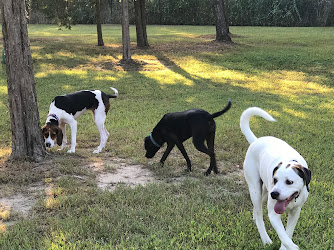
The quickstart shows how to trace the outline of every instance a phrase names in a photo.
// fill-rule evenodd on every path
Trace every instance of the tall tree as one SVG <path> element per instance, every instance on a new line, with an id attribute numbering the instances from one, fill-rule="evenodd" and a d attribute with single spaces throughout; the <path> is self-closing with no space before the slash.
<path id="1" fill-rule="evenodd" d="M 129 21 L 129 13 L 128 8 L 129 10 L 128 0 L 122 0 L 122 36 L 123 54 L 123 58 L 121 58 L 125 61 L 131 60 L 130 41 Z"/>
<path id="2" fill-rule="evenodd" d="M 101 5 L 100 0 L 96 0 L 95 5 L 96 3 L 96 18 L 97 30 L 98 42 L 98 46 L 104 46 L 103 38 L 102 33 L 101 16 L 101 7 L 100 9 Z"/>
<path id="3" fill-rule="evenodd" d="M 224 5 L 224 0 L 213 0 L 213 8 L 215 13 L 216 21 L 216 40 L 218 41 L 222 41 L 227 42 L 231 41 L 231 38 L 229 34 L 229 27 L 226 12 L 225 3 Z"/>
<path id="4" fill-rule="evenodd" d="M 28 35 L 27 24 L 25 13 L 25 3 L 21 0 L 1 0 L 2 28 L 6 57 L 6 65 L 8 92 L 12 138 L 12 148 L 11 159 L 27 159 L 35 161 L 41 161 L 44 157 L 46 152 L 40 127 L 40 122 L 37 104 L 37 97 L 36 93 L 33 66 Z"/>
<path id="5" fill-rule="evenodd" d="M 134 0 L 135 14 L 136 28 L 137 42 L 137 46 L 140 47 L 148 47 L 149 45 L 147 37 L 147 33 L 146 24 L 147 24 L 146 15 L 145 0 Z"/>

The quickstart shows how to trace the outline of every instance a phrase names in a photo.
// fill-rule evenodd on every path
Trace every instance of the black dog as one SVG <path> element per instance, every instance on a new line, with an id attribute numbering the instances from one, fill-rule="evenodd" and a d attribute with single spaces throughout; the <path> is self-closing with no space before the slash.
<path id="1" fill-rule="evenodd" d="M 149 136 L 148 135 L 145 139 L 146 158 L 152 158 L 165 142 L 167 142 L 167 148 L 162 157 L 159 163 L 164 164 L 164 162 L 175 145 L 179 148 L 187 163 L 187 171 L 191 171 L 191 163 L 189 158 L 182 143 L 191 137 L 193 137 L 193 143 L 196 149 L 210 156 L 210 166 L 204 175 L 209 175 L 212 170 L 217 174 L 218 170 L 216 164 L 214 149 L 214 144 L 216 125 L 214 119 L 215 118 L 223 114 L 231 108 L 231 100 L 229 100 L 227 106 L 221 111 L 211 114 L 204 110 L 200 109 L 192 109 L 181 112 L 169 113 L 164 115 L 164 116 L 155 127 Z M 205 146 L 204 141 L 207 141 L 207 147 Z"/>

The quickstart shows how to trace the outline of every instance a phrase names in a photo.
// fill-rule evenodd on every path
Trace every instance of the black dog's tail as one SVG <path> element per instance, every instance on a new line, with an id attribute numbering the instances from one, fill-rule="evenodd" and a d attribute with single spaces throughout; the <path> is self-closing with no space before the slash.
<path id="1" fill-rule="evenodd" d="M 211 115 L 213 119 L 214 118 L 218 117 L 223 114 L 229 110 L 232 104 L 231 99 L 229 99 L 227 106 L 222 110 L 218 112 L 214 113 Z"/>

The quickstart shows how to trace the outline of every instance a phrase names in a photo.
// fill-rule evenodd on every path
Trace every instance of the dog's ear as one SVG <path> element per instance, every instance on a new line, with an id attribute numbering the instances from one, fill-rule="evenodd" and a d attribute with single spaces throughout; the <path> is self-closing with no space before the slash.
<path id="1" fill-rule="evenodd" d="M 281 162 L 274 168 L 272 176 L 274 176 L 276 172 L 282 164 L 282 162 Z"/>
<path id="2" fill-rule="evenodd" d="M 62 130 L 59 128 L 58 127 L 56 131 L 57 135 L 57 143 L 60 147 L 62 145 L 63 135 Z"/>
<path id="3" fill-rule="evenodd" d="M 47 131 L 46 124 L 41 128 L 42 133 L 45 133 Z"/>
<path id="4" fill-rule="evenodd" d="M 307 188 L 307 191 L 309 191 L 309 186 L 311 179 L 311 171 L 308 169 L 299 164 L 297 166 L 296 164 L 293 168 L 299 176 L 303 179 L 305 184 Z"/>

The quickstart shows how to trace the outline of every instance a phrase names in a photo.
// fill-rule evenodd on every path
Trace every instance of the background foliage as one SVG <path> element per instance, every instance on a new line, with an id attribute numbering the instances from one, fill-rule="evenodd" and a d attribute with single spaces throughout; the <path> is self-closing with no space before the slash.
<path id="1" fill-rule="evenodd" d="M 229 20 L 231 25 L 240 26 L 330 26 L 334 24 L 334 0 L 224 0 L 228 10 Z M 214 18 L 211 0 L 146 0 L 146 5 L 148 24 L 171 25 L 210 25 L 214 24 Z M 91 24 L 95 23 L 95 15 L 94 0 L 26 0 L 30 9 L 30 23 L 57 23 L 62 24 L 70 21 L 74 23 Z M 121 23 L 120 0 L 101 0 L 102 10 L 101 15 L 104 23 Z M 134 13 L 133 0 L 131 0 L 130 9 L 130 23 L 134 24 Z"/>

